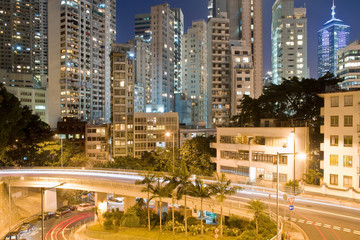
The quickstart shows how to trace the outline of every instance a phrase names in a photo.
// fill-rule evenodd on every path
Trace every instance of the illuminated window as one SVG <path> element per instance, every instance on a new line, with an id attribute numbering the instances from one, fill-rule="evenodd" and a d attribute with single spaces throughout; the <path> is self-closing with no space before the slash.
<path id="1" fill-rule="evenodd" d="M 350 155 L 344 155 L 343 158 L 343 167 L 352 167 L 353 163 L 353 157 Z"/>
<path id="2" fill-rule="evenodd" d="M 353 143 L 353 137 L 351 136 L 344 136 L 344 147 L 352 147 Z"/>
<path id="3" fill-rule="evenodd" d="M 330 157 L 330 165 L 334 166 L 338 166 L 338 161 L 339 157 L 340 156 L 336 155 L 331 154 Z"/>

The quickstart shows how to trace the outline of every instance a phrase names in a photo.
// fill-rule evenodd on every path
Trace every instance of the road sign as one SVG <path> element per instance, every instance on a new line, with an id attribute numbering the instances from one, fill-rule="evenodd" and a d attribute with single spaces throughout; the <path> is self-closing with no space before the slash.
<path id="1" fill-rule="evenodd" d="M 291 197 L 293 198 L 288 198 L 288 200 L 291 206 L 292 204 L 293 206 L 295 199 L 295 197 Z"/>
<path id="2" fill-rule="evenodd" d="M 216 234 L 220 231 L 219 230 L 217 227 L 215 230 L 215 234 Z"/>
<path id="3" fill-rule="evenodd" d="M 219 235 L 217 234 L 215 234 L 215 239 L 218 239 Z"/>
<path id="4" fill-rule="evenodd" d="M 289 208 L 290 211 L 294 210 L 294 206 L 292 205 L 290 205 Z"/>

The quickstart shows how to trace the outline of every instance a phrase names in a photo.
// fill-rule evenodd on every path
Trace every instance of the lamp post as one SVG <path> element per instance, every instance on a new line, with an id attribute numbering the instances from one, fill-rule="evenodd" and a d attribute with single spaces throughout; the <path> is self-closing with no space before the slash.
<path id="1" fill-rule="evenodd" d="M 175 159 L 175 134 L 170 132 L 166 132 L 165 135 L 166 137 L 170 137 L 172 134 L 173 138 L 173 144 L 172 142 L 173 150 L 173 156 L 172 163 L 173 173 L 175 170 L 175 165 L 174 167 Z"/>
<path id="2" fill-rule="evenodd" d="M 279 156 L 279 152 L 277 152 L 277 191 L 276 189 L 277 195 L 276 207 L 277 221 L 277 234 L 279 230 L 279 160 L 280 160 Z"/>
<path id="3" fill-rule="evenodd" d="M 11 190 L 10 185 L 10 181 L 9 179 L 8 188 L 8 192 L 9 196 L 8 198 L 9 204 L 9 233 L 11 230 Z"/>
<path id="4" fill-rule="evenodd" d="M 53 187 L 47 188 L 41 188 L 41 208 L 42 222 L 41 227 L 42 225 L 41 234 L 41 239 L 44 240 L 45 238 L 44 229 L 45 231 L 44 216 L 44 194 L 46 190 L 50 190 L 56 188 L 65 184 L 65 181 L 64 183 L 60 183 L 60 184 Z"/>
<path id="5" fill-rule="evenodd" d="M 295 182 L 296 179 L 295 174 L 296 174 L 295 167 L 296 156 L 295 145 L 295 127 L 293 127 L 293 129 L 291 133 L 291 134 L 293 137 L 293 156 L 294 160 L 293 175 L 293 195 L 295 196 L 296 189 Z"/>

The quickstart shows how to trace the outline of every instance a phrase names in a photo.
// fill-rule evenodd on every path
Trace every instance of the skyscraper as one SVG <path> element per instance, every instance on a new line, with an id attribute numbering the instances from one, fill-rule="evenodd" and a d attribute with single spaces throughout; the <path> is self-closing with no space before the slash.
<path id="1" fill-rule="evenodd" d="M 179 8 L 174 8 L 172 10 L 174 14 L 174 93 L 179 93 L 181 92 L 182 84 L 181 74 L 182 70 L 182 37 L 184 33 L 184 16 L 182 10 Z"/>
<path id="2" fill-rule="evenodd" d="M 349 42 L 350 26 L 344 24 L 342 20 L 335 18 L 335 4 L 333 0 L 332 13 L 332 18 L 324 24 L 323 28 L 318 31 L 318 77 L 323 77 L 328 71 L 336 75 L 337 51 L 347 46 Z"/>
<path id="3" fill-rule="evenodd" d="M 110 63 L 111 43 L 115 42 L 116 6 L 116 0 L 94 0 L 90 1 L 84 0 L 69 0 L 65 1 L 55 0 L 49 0 L 49 38 L 49 112 L 50 126 L 55 127 L 58 120 L 64 117 L 72 117 L 95 123 L 109 122 L 111 113 L 110 104 Z"/>
<path id="4" fill-rule="evenodd" d="M 360 87 L 360 40 L 358 40 L 341 49 L 337 53 L 337 74 L 340 78 L 344 78 L 344 81 L 340 83 L 341 88 L 345 89 L 358 88 Z"/>
<path id="5" fill-rule="evenodd" d="M 209 13 L 212 8 L 212 17 L 219 17 L 222 12 L 226 12 L 230 22 L 230 40 L 241 40 L 246 41 L 246 45 L 251 48 L 252 60 L 254 67 L 254 83 L 253 85 L 254 97 L 259 97 L 262 92 L 263 64 L 263 39 L 262 6 L 262 0 L 209 0 Z"/>
<path id="6" fill-rule="evenodd" d="M 206 21 L 200 20 L 192 22 L 192 27 L 188 29 L 187 33 L 183 35 L 183 45 L 182 49 L 183 55 L 182 63 L 183 61 L 182 78 L 183 82 L 182 91 L 188 100 L 190 100 L 192 104 L 191 109 L 191 119 L 192 125 L 197 126 L 201 125 L 211 127 L 211 113 L 209 110 L 209 106 L 211 106 L 211 89 L 211 85 L 208 80 L 208 67 L 207 59 L 208 55 L 207 42 L 207 26 Z M 181 116 L 180 112 L 178 116 Z"/>
<path id="7" fill-rule="evenodd" d="M 288 79 L 296 76 L 300 78 L 305 78 L 309 77 L 309 71 L 307 63 L 307 27 L 306 8 L 294 8 L 294 0 L 276 0 L 272 8 L 272 58 L 273 80 L 273 84 L 280 84 L 283 79 Z"/>
<path id="8" fill-rule="evenodd" d="M 150 40 L 151 35 L 150 28 L 150 13 L 147 13 L 143 14 L 136 14 L 135 17 L 135 38 L 140 38 L 146 40 Z"/>
<path id="9" fill-rule="evenodd" d="M 7 1 L 0 1 L 0 12 L 1 16 L 0 21 L 0 32 L 1 30 L 0 41 L 1 46 L 0 53 L 0 69 L 4 69 L 11 73 L 31 74 L 34 80 L 34 83 L 39 84 L 43 81 L 43 85 L 46 85 L 48 64 L 47 59 L 47 5 L 48 5 L 46 0 L 29 0 Z"/>
<path id="10" fill-rule="evenodd" d="M 151 112 L 170 112 L 174 111 L 174 47 L 175 49 L 174 40 L 174 13 L 170 8 L 168 3 L 163 4 L 151 7 L 151 44 L 150 44 L 151 60 Z"/>

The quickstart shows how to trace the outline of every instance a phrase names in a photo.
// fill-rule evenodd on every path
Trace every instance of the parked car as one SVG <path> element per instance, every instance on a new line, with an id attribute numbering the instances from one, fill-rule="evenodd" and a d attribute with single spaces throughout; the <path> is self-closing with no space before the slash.
<path id="1" fill-rule="evenodd" d="M 83 203 L 79 205 L 77 209 L 79 210 L 77 211 L 86 211 L 90 210 L 94 208 L 94 205 L 90 203 Z"/>
<path id="2" fill-rule="evenodd" d="M 47 220 L 55 216 L 55 212 L 45 212 L 44 215 L 44 220 Z M 42 215 L 39 215 L 38 220 L 42 220 Z"/>
<path id="3" fill-rule="evenodd" d="M 60 217 L 66 214 L 71 212 L 71 208 L 70 210 L 69 206 L 64 206 L 60 208 L 55 212 L 55 217 L 59 218 Z"/>
<path id="4" fill-rule="evenodd" d="M 68 206 L 71 211 L 73 211 L 77 210 L 77 206 Z"/>
<path id="5" fill-rule="evenodd" d="M 33 224 L 31 223 L 24 223 L 20 226 L 19 231 L 18 233 L 21 234 L 27 233 L 31 231 L 33 228 Z"/>
<path id="6" fill-rule="evenodd" d="M 18 240 L 20 239 L 19 234 L 18 232 L 9 232 L 4 239 L 5 240 Z"/>

